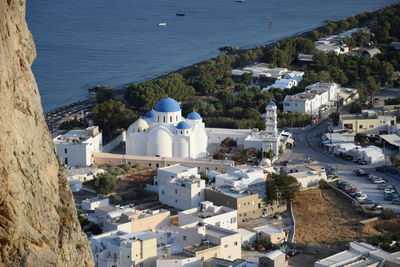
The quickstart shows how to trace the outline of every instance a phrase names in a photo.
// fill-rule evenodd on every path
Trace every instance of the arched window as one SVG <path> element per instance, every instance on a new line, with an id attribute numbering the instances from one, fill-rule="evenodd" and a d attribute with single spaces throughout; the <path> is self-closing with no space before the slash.
<path id="1" fill-rule="evenodd" d="M 170 116 L 170 122 L 172 122 L 172 116 Z"/>
<path id="2" fill-rule="evenodd" d="M 178 121 L 178 115 L 176 115 L 176 121 Z"/>
<path id="3" fill-rule="evenodd" d="M 160 117 L 158 115 L 158 123 L 160 121 Z"/>
<path id="4" fill-rule="evenodd" d="M 163 116 L 163 117 L 163 121 L 165 124 L 166 120 L 165 116 Z"/>

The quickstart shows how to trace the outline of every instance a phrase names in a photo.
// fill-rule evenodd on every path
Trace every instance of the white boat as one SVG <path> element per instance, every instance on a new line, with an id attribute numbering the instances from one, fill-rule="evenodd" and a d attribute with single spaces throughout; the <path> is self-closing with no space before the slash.
<path id="1" fill-rule="evenodd" d="M 245 0 L 236 0 L 236 2 L 245 2 Z"/>
<path id="2" fill-rule="evenodd" d="M 167 23 L 163 22 L 164 23 L 158 23 L 157 26 L 167 26 Z"/>

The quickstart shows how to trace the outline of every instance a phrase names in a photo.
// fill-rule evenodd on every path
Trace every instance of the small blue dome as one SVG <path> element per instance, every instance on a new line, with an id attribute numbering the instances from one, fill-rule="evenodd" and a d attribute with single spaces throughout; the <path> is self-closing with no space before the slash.
<path id="1" fill-rule="evenodd" d="M 163 98 L 157 102 L 155 107 L 155 111 L 160 112 L 176 112 L 181 110 L 180 106 L 178 102 L 171 98 Z"/>
<path id="2" fill-rule="evenodd" d="M 267 106 L 276 106 L 276 104 L 272 101 L 271 101 L 267 103 Z"/>
<path id="3" fill-rule="evenodd" d="M 201 119 L 201 117 L 199 113 L 192 111 L 194 112 L 189 113 L 187 117 L 188 120 L 196 120 Z"/>
<path id="4" fill-rule="evenodd" d="M 154 118 L 155 114 L 155 112 L 153 109 L 149 111 L 145 114 L 145 117 L 150 118 Z"/>
<path id="5" fill-rule="evenodd" d="M 189 129 L 191 128 L 190 124 L 184 121 L 182 121 L 178 123 L 176 127 L 178 129 L 184 130 Z"/>

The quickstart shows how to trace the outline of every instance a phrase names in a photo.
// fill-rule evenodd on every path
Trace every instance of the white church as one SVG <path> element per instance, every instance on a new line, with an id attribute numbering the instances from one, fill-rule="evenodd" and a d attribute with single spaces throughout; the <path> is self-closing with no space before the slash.
<path id="1" fill-rule="evenodd" d="M 191 112 L 185 119 L 181 113 L 180 103 L 171 98 L 163 98 L 157 102 L 154 110 L 149 111 L 142 117 L 128 127 L 126 139 L 126 154 L 130 155 L 183 158 L 189 158 L 193 159 L 204 158 L 208 156 L 207 148 L 208 144 L 215 143 L 219 143 L 228 136 L 237 141 L 237 144 L 248 148 L 252 147 L 266 151 L 272 150 L 277 156 L 281 144 L 285 145 L 287 140 L 291 139 L 291 134 L 284 132 L 278 132 L 277 125 L 277 108 L 274 102 L 269 102 L 266 106 L 265 121 L 266 131 L 259 131 L 256 129 L 236 129 L 206 128 L 200 115 L 196 112 Z"/>

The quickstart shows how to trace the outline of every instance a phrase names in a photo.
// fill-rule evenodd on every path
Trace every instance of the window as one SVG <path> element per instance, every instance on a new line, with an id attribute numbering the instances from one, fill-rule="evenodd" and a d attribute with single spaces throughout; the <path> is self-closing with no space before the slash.
<path id="1" fill-rule="evenodd" d="M 185 240 L 187 240 L 187 237 L 185 236 L 183 236 L 183 240 L 187 241 Z"/>
<path id="2" fill-rule="evenodd" d="M 234 245 L 237 246 L 238 244 L 238 242 L 234 242 Z"/>
<path id="3" fill-rule="evenodd" d="M 149 163 L 150 168 L 151 167 L 151 163 Z"/>
<path id="4" fill-rule="evenodd" d="M 159 167 L 159 163 L 156 163 L 156 167 L 158 168 Z"/>
<path id="5" fill-rule="evenodd" d="M 178 192 L 179 191 L 175 190 L 175 193 L 178 194 Z"/>
<path id="6" fill-rule="evenodd" d="M 363 125 L 359 125 L 359 129 L 362 129 L 363 127 Z"/>
<path id="7" fill-rule="evenodd" d="M 216 222 L 215 225 L 216 226 L 220 227 L 221 223 L 220 222 Z"/>
<path id="8" fill-rule="evenodd" d="M 200 192 L 198 192 L 198 196 L 200 196 Z"/>
<path id="9" fill-rule="evenodd" d="M 372 129 L 373 127 L 373 125 L 369 125 L 369 128 Z"/>
<path id="10" fill-rule="evenodd" d="M 165 116 L 163 116 L 163 117 L 163 121 L 165 124 L 166 120 Z"/>
<path id="11" fill-rule="evenodd" d="M 158 115 L 158 122 L 160 122 L 160 117 Z"/>
<path id="12" fill-rule="evenodd" d="M 228 244 L 226 244 L 225 243 L 224 248 L 228 248 Z"/>
<path id="13" fill-rule="evenodd" d="M 234 217 L 230 219 L 231 224 L 232 223 L 235 223 L 236 221 L 236 217 Z"/>
<path id="14" fill-rule="evenodd" d="M 67 148 L 65 148 L 64 151 L 64 153 L 68 153 L 67 150 Z"/>
<path id="15" fill-rule="evenodd" d="M 175 204 L 176 203 L 179 201 L 175 200 Z"/>
<path id="16" fill-rule="evenodd" d="M 172 122 L 172 116 L 170 116 L 170 122 Z"/>
<path id="17" fill-rule="evenodd" d="M 64 162 L 67 166 L 68 162 L 68 158 L 65 158 L 64 161 Z"/>
<path id="18" fill-rule="evenodd" d="M 163 190 L 162 192 L 163 196 L 165 193 Z"/>
<path id="19" fill-rule="evenodd" d="M 178 121 L 178 115 L 176 115 L 176 121 Z"/>

